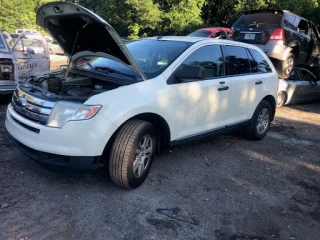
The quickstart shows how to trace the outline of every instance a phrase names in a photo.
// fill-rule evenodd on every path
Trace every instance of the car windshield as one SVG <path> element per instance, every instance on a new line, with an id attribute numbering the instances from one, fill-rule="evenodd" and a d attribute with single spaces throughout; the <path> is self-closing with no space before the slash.
<path id="1" fill-rule="evenodd" d="M 209 31 L 201 30 L 197 30 L 199 31 L 196 31 L 188 35 L 188 36 L 197 37 L 207 37 L 212 33 Z"/>
<path id="2" fill-rule="evenodd" d="M 277 13 L 269 12 L 260 12 L 256 13 L 253 13 L 245 15 L 246 14 L 243 15 L 235 22 L 234 27 L 249 26 L 254 24 L 255 25 L 280 25 L 280 24 L 282 20 L 283 13 L 281 12 L 275 12 Z"/>
<path id="3" fill-rule="evenodd" d="M 191 42 L 175 41 L 157 40 L 146 39 L 142 40 L 131 42 L 126 45 L 135 60 L 148 80 L 149 79 L 156 77 L 160 74 L 192 44 Z M 88 59 L 90 64 L 86 64 L 82 59 L 77 62 L 78 67 L 81 67 L 91 71 L 100 70 L 101 72 L 105 69 L 111 68 L 112 69 L 127 75 L 133 75 L 132 79 L 141 79 L 140 75 L 127 66 L 119 62 L 107 58 L 99 57 L 91 58 Z"/>

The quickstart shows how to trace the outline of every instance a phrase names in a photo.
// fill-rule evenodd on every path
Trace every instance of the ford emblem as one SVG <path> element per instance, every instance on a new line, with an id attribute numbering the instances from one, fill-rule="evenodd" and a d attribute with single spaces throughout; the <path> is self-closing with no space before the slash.
<path id="1" fill-rule="evenodd" d="M 19 97 L 19 101 L 23 107 L 24 106 L 27 104 L 27 100 L 25 98 L 21 97 L 20 99 Z"/>

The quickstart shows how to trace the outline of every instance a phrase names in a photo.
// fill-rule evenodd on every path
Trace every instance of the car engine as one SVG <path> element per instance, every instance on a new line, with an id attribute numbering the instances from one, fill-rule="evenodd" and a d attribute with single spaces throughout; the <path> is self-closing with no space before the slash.
<path id="1" fill-rule="evenodd" d="M 21 86 L 21 87 L 29 89 L 29 91 L 35 94 L 40 93 L 42 89 L 46 92 L 45 96 L 51 98 L 70 100 L 85 101 L 90 97 L 97 94 L 117 88 L 122 85 L 111 82 L 95 78 L 81 74 L 69 73 L 66 79 L 65 76 L 65 71 L 58 72 L 51 72 L 37 76 L 33 76 L 26 80 Z"/>

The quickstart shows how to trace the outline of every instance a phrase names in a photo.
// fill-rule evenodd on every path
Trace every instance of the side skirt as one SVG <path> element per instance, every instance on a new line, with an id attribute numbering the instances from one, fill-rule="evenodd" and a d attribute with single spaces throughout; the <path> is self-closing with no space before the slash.
<path id="1" fill-rule="evenodd" d="M 195 142 L 204 140 L 209 138 L 213 136 L 216 136 L 226 134 L 232 132 L 245 126 L 249 124 L 250 122 L 250 120 L 248 120 L 243 122 L 232 125 L 228 125 L 224 127 L 207 131 L 202 133 L 186 137 L 175 140 L 170 142 L 169 144 L 169 148 L 179 147 Z"/>

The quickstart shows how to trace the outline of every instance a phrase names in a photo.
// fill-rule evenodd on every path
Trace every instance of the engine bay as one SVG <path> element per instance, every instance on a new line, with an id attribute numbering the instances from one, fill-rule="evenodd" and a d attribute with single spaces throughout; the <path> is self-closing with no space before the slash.
<path id="1" fill-rule="evenodd" d="M 121 86 L 121 84 L 119 84 L 103 80 L 82 74 L 73 73 L 69 73 L 66 78 L 65 70 L 57 72 L 52 71 L 47 73 L 40 76 L 33 76 L 28 79 L 23 83 L 21 85 L 22 87 L 27 89 L 34 94 L 39 94 L 44 92 L 40 90 L 45 90 L 46 94 L 44 95 L 48 98 L 51 98 L 68 100 L 85 101 L 90 97 L 94 95 L 99 94 L 106 91 L 112 90 Z"/>

